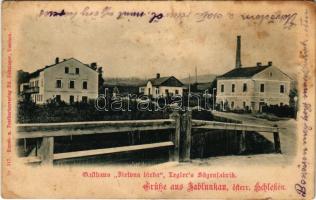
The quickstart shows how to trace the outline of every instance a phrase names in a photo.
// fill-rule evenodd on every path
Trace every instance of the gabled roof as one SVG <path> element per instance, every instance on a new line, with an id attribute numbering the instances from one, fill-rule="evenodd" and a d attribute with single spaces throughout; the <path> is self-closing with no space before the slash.
<path id="1" fill-rule="evenodd" d="M 147 84 L 149 80 L 151 82 L 153 86 L 172 86 L 179 87 L 183 86 L 183 83 L 177 79 L 173 76 L 169 76 L 167 77 L 153 78 L 148 80 L 147 82 Z"/>
<path id="2" fill-rule="evenodd" d="M 262 66 L 248 67 L 236 68 L 222 75 L 217 77 L 218 78 L 249 78 L 273 65 L 264 65 L 266 66 Z"/>
<path id="3" fill-rule="evenodd" d="M 70 58 L 68 59 L 64 59 L 63 61 L 56 63 L 55 63 L 51 65 L 46 66 L 43 68 L 39 69 L 32 73 L 30 73 L 29 78 L 34 78 L 38 76 L 39 76 L 40 72 L 45 70 L 46 69 L 60 64 L 66 62 L 70 61 L 74 62 L 78 62 L 83 65 L 87 67 L 88 67 L 93 70 L 88 64 L 85 64 L 78 60 L 74 58 Z"/>
<path id="4" fill-rule="evenodd" d="M 167 77 L 153 78 L 148 80 L 153 84 L 151 85 L 158 86 L 160 85 L 169 79 L 170 78 L 172 77 L 171 76 Z"/>

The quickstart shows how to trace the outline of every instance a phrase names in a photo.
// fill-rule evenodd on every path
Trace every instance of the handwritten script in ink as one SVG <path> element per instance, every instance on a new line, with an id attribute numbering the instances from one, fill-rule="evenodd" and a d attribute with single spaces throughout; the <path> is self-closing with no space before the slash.
<path id="1" fill-rule="evenodd" d="M 281 25 L 285 29 L 291 29 L 297 25 L 297 18 L 298 14 L 296 12 L 284 13 L 280 11 L 271 13 L 238 13 L 228 12 L 226 13 L 215 10 L 190 11 L 173 10 L 169 11 L 161 10 L 131 10 L 127 9 L 119 10 L 114 10 L 111 6 L 106 6 L 101 9 L 95 9 L 87 6 L 80 10 L 68 10 L 64 9 L 54 10 L 45 10 L 41 9 L 37 17 L 60 18 L 60 17 L 69 18 L 73 20 L 79 17 L 91 18 L 92 21 L 98 18 L 104 18 L 109 17 L 114 19 L 112 20 L 127 20 L 129 23 L 133 20 L 139 20 L 143 19 L 151 24 L 160 22 L 164 20 L 173 19 L 182 22 L 185 20 L 192 20 L 197 23 L 203 23 L 213 21 L 218 21 L 226 19 L 231 20 L 237 19 L 248 24 L 256 25 L 267 24 L 277 24 Z"/>
<path id="2" fill-rule="evenodd" d="M 302 133 L 303 135 L 302 151 L 300 163 L 298 167 L 300 171 L 300 182 L 295 184 L 295 189 L 298 194 L 302 197 L 306 197 L 307 190 L 306 189 L 307 185 L 308 163 L 309 165 L 307 153 L 308 153 L 308 148 L 307 143 L 310 132 L 311 134 L 312 128 L 310 125 L 312 120 L 310 116 L 312 112 L 312 105 L 308 102 L 309 92 L 309 76 L 310 72 L 309 67 L 309 55 L 308 48 L 309 40 L 305 39 L 300 41 L 301 49 L 299 53 L 299 57 L 302 61 L 300 67 L 303 74 L 303 79 L 302 102 L 302 115 L 299 117 L 302 119 L 303 131 Z M 305 37 L 308 38 L 308 33 L 309 25 L 308 13 L 306 9 L 304 19 L 302 24 L 305 33 Z"/>

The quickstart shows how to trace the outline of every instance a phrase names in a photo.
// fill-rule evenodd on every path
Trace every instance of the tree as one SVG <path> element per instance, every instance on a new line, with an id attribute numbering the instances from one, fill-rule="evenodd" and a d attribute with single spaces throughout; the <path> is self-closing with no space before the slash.
<path id="1" fill-rule="evenodd" d="M 295 103 L 296 103 L 294 99 L 294 97 L 298 97 L 298 95 L 297 88 L 292 88 L 289 93 L 289 99 L 290 97 L 289 103 L 290 107 L 295 107 L 296 106 Z"/>
<path id="2" fill-rule="evenodd" d="M 102 67 L 98 67 L 97 69 L 98 75 L 98 93 L 100 94 L 104 92 L 104 88 L 103 86 L 105 81 L 104 80 L 103 75 L 103 71 Z"/>

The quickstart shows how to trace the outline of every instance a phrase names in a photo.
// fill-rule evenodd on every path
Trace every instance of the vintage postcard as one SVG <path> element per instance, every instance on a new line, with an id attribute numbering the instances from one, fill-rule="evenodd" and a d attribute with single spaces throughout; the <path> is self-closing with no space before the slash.
<path id="1" fill-rule="evenodd" d="M 153 199 L 157 198 L 194 199 L 311 199 L 315 197 L 315 93 L 316 89 L 315 48 L 315 3 L 306 1 L 131 1 L 4 1 L 2 8 L 2 197 L 7 198 L 129 198 Z"/>

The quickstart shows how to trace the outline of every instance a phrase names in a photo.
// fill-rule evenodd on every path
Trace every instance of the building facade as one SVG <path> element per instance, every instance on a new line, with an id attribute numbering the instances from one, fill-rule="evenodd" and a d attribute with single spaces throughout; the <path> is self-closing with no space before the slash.
<path id="1" fill-rule="evenodd" d="M 157 74 L 155 78 L 148 80 L 145 86 L 143 86 L 139 87 L 139 92 L 145 95 L 151 96 L 151 97 L 155 98 L 162 97 L 173 96 L 177 95 L 182 96 L 184 87 L 183 83 L 177 79 L 173 76 L 165 77 L 160 77 L 160 74 Z"/>
<path id="2" fill-rule="evenodd" d="M 216 104 L 219 104 L 221 110 L 250 110 L 254 112 L 261 111 L 262 106 L 267 105 L 289 105 L 289 98 L 290 86 L 292 79 L 269 62 L 267 65 L 262 65 L 258 62 L 256 67 L 239 67 L 232 70 L 221 76 L 217 77 L 217 89 Z"/>
<path id="3" fill-rule="evenodd" d="M 54 99 L 58 101 L 63 101 L 67 103 L 82 102 L 87 102 L 91 99 L 96 99 L 98 96 L 98 73 L 96 70 L 96 63 L 92 63 L 91 65 L 84 64 L 77 60 L 73 58 L 68 59 L 61 62 L 56 58 L 55 64 L 46 67 L 38 70 L 30 74 L 29 81 L 20 85 L 20 94 L 31 99 L 34 102 L 38 104 L 42 104 Z"/>

